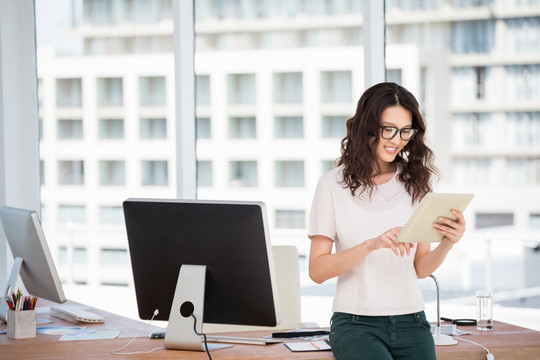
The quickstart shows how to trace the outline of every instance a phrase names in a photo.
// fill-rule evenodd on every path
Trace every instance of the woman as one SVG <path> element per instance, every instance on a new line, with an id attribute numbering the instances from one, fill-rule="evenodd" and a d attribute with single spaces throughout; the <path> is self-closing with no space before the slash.
<path id="1" fill-rule="evenodd" d="M 435 349 L 429 323 L 425 318 L 423 299 L 417 280 L 429 275 L 439 267 L 454 244 L 460 240 L 465 230 L 465 219 L 460 212 L 454 211 L 457 221 L 440 217 L 441 225 L 433 224 L 434 228 L 445 237 L 432 251 L 429 243 L 396 243 L 397 235 L 425 194 L 432 191 L 431 180 L 438 173 L 433 164 L 433 153 L 424 143 L 426 127 L 416 100 L 410 92 L 395 83 L 380 83 L 366 90 L 359 101 L 355 115 L 346 121 L 347 133 L 341 144 L 341 156 L 338 160 L 338 167 L 320 178 L 313 201 L 308 232 L 311 243 L 309 266 L 310 277 L 319 284 L 333 277 L 338 277 L 331 324 L 330 342 L 336 359 L 435 359 Z M 336 250 L 332 253 L 333 244 Z"/>

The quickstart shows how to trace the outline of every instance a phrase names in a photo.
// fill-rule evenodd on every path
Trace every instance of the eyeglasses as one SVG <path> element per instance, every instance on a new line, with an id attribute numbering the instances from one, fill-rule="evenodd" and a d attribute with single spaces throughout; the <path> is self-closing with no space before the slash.
<path id="1" fill-rule="evenodd" d="M 400 138 L 405 141 L 409 141 L 412 140 L 415 135 L 418 131 L 418 129 L 409 128 L 405 128 L 399 129 L 397 127 L 391 126 L 380 126 L 381 130 L 381 136 L 385 139 L 393 139 L 399 131 L 400 135 Z"/>

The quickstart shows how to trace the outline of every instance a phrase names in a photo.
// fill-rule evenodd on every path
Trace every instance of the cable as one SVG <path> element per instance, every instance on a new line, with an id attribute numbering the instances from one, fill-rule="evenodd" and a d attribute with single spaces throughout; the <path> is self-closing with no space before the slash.
<path id="1" fill-rule="evenodd" d="M 486 357 L 487 359 L 488 360 L 495 360 L 494 356 L 489 350 L 489 349 L 482 345 L 478 343 L 471 340 L 466 339 L 456 336 L 454 336 L 454 338 L 471 343 L 480 347 L 484 349 L 487 353 Z"/>
<path id="2" fill-rule="evenodd" d="M 150 326 L 154 317 L 158 315 L 159 314 L 159 310 L 157 308 L 154 312 L 152 317 L 146 327 L 142 330 L 134 337 L 123 347 L 116 350 L 111 351 L 111 354 L 115 355 L 118 354 L 126 355 L 137 354 L 146 354 L 151 353 L 158 350 L 162 350 L 165 348 L 163 347 L 158 347 L 153 349 L 149 351 L 126 352 L 119 352 L 125 349 L 140 335 Z"/>
<path id="3" fill-rule="evenodd" d="M 194 321 L 194 330 L 195 334 L 200 335 L 198 336 L 203 336 L 206 353 L 207 353 L 209 360 L 212 360 L 208 347 L 207 342 L 206 334 L 204 333 L 199 333 L 196 328 L 197 320 L 194 314 L 192 312 L 191 315 L 193 317 Z"/>

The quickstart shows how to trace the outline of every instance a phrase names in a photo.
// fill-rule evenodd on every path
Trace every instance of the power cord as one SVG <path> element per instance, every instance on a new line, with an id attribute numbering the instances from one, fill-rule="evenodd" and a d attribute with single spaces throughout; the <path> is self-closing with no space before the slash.
<path id="1" fill-rule="evenodd" d="M 455 336 L 454 337 L 454 338 L 471 343 L 478 346 L 482 348 L 487 352 L 486 359 L 489 360 L 495 360 L 494 356 L 489 350 L 489 349 L 482 345 L 478 343 L 471 340 L 465 339 L 461 337 Z"/>
<path id="2" fill-rule="evenodd" d="M 206 353 L 207 353 L 209 360 L 212 360 L 208 347 L 207 342 L 206 334 L 204 333 L 199 333 L 196 328 L 197 320 L 194 314 L 192 312 L 191 315 L 193 317 L 194 321 L 194 330 L 195 334 L 200 335 L 198 336 L 203 336 Z"/>
<path id="3" fill-rule="evenodd" d="M 163 347 L 158 347 L 153 349 L 149 351 L 126 352 L 120 352 L 125 349 L 140 335 L 145 331 L 146 331 L 151 324 L 155 316 L 159 315 L 159 311 L 157 308 L 154 312 L 152 317 L 146 327 L 142 330 L 134 337 L 123 347 L 116 350 L 111 351 L 111 354 L 115 355 L 116 354 L 128 355 L 137 354 L 146 354 L 151 353 L 158 350 L 162 350 L 165 348 Z"/>

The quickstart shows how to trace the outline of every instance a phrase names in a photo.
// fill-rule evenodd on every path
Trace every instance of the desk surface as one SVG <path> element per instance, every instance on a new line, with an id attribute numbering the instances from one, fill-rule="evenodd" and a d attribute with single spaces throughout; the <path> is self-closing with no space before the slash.
<path id="1" fill-rule="evenodd" d="M 59 336 L 37 334 L 36 338 L 12 340 L 5 335 L 0 335 L 0 359 L 56 359 L 68 357 L 72 359 L 149 359 L 149 354 L 111 354 L 112 351 L 120 349 L 148 325 L 148 324 L 96 309 L 81 307 L 104 316 L 105 324 L 88 324 L 87 327 L 98 330 L 120 330 L 119 338 L 108 340 L 74 341 L 58 341 Z M 479 332 L 473 327 L 459 327 L 463 330 L 472 331 L 472 335 L 462 335 L 464 339 L 472 340 L 488 348 L 494 355 L 496 360 L 540 360 L 540 332 L 495 321 L 493 332 Z M 223 359 L 229 360 L 236 359 L 334 359 L 330 351 L 292 353 L 281 343 L 263 346 L 255 345 L 235 345 L 231 348 L 213 351 L 212 358 L 216 360 Z M 204 352 L 164 350 L 164 340 L 151 340 L 147 336 L 151 329 L 147 329 L 144 333 L 130 344 L 123 352 L 146 352 L 158 348 L 151 356 L 154 359 L 192 359 L 203 360 L 208 358 Z M 456 346 L 437 346 L 437 360 L 486 360 L 486 352 L 478 346 L 461 340 Z M 54 321 L 54 325 L 65 326 L 74 325 L 46 314 L 41 314 L 37 317 L 49 318 Z M 271 331 L 258 331 L 247 333 L 239 333 L 235 335 L 259 337 L 268 335 Z M 1 322 L 0 331 L 5 330 L 6 324 Z"/>

